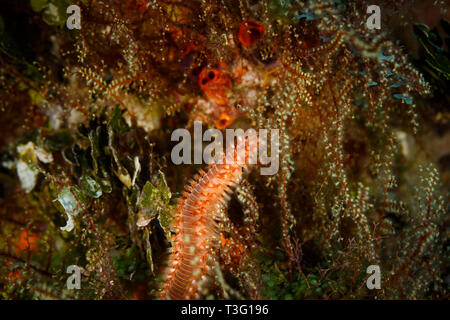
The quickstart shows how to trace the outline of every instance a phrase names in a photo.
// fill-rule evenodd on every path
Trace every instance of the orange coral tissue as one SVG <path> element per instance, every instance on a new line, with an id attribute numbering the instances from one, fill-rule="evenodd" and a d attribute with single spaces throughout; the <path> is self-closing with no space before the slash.
<path id="1" fill-rule="evenodd" d="M 231 78 L 225 73 L 217 69 L 204 68 L 200 74 L 199 73 L 198 82 L 200 87 L 208 99 L 213 102 L 219 105 L 224 105 L 228 103 L 227 93 L 231 88 Z"/>
<path id="2" fill-rule="evenodd" d="M 241 23 L 238 34 L 238 39 L 243 47 L 247 47 L 252 45 L 257 41 L 262 38 L 262 37 L 264 33 L 264 26 L 261 24 L 257 22 L 249 20 L 246 20 Z"/>

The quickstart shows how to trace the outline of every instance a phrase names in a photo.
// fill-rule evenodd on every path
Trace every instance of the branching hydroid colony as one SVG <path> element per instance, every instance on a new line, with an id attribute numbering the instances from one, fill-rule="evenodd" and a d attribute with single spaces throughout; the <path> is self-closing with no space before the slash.
<path id="1" fill-rule="evenodd" d="M 448 285 L 442 281 L 448 273 L 448 216 L 439 171 L 430 163 L 438 161 L 416 140 L 423 136 L 423 109 L 431 112 L 426 100 L 435 90 L 414 67 L 407 51 L 394 37 L 388 21 L 382 20 L 383 29 L 367 29 L 367 1 L 196 0 L 184 1 L 146 0 L 78 1 L 82 11 L 82 30 L 67 30 L 49 18 L 54 1 L 42 1 L 42 8 L 22 9 L 35 18 L 40 35 L 30 42 L 36 58 L 30 63 L 2 43 L 0 54 L 3 110 L 2 123 L 9 133 L 2 140 L 1 163 L 6 182 L 0 205 L 0 258 L 1 282 L 5 298 L 28 297 L 20 288 L 26 283 L 38 297 L 191 299 L 196 298 L 432 298 L 448 296 Z M 261 176 L 258 169 L 243 173 L 246 165 L 213 164 L 189 181 L 198 167 L 172 164 L 170 135 L 177 128 L 192 129 L 192 124 L 199 120 L 208 128 L 279 129 L 279 171 L 271 176 Z M 82 290 L 72 292 L 61 288 L 67 277 L 65 266 L 76 264 L 83 268 Z M 368 265 L 379 265 L 382 272 L 382 288 L 371 291 L 365 287 Z M 392 16 L 402 15 L 386 1 L 379 5 Z M 26 109 L 26 121 L 16 126 L 18 112 Z M 41 246 L 23 244 L 22 233 Z M 68 216 L 74 220 L 73 229 L 63 228 Z M 5 35 L 12 29 L 6 17 Z"/>

